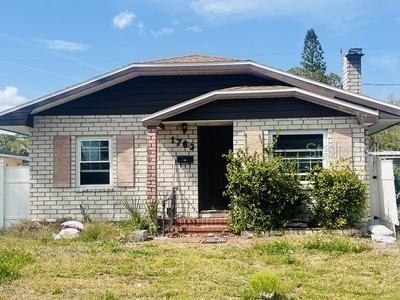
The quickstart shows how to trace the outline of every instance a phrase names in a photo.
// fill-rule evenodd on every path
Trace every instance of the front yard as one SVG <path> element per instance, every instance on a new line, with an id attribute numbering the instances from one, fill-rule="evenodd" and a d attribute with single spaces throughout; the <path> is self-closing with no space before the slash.
<path id="1" fill-rule="evenodd" d="M 377 245 L 365 239 L 326 236 L 320 237 L 287 237 L 242 239 L 232 238 L 225 244 L 201 244 L 193 241 L 185 243 L 178 239 L 165 241 L 159 240 L 142 243 L 122 242 L 120 236 L 124 236 L 124 230 L 114 225 L 96 225 L 79 239 L 55 241 L 51 240 L 51 233 L 57 230 L 52 226 L 5 233 L 0 236 L 0 299 L 7 299 L 219 299 L 239 298 L 249 294 L 249 283 L 252 276 L 261 272 L 270 272 L 278 278 L 280 295 L 285 299 L 398 299 L 400 295 L 400 245 L 386 246 Z"/>

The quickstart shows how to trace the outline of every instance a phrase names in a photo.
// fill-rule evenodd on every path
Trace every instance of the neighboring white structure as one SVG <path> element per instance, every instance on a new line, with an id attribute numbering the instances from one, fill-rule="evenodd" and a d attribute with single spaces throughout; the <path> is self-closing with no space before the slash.
<path id="1" fill-rule="evenodd" d="M 0 158 L 0 230 L 7 228 L 12 224 L 29 216 L 29 166 L 6 166 Z"/>
<path id="2" fill-rule="evenodd" d="M 17 155 L 10 154 L 0 153 L 0 160 L 4 160 L 3 161 L 6 166 L 15 166 L 28 165 L 29 163 L 29 156 Z"/>
<path id="3" fill-rule="evenodd" d="M 386 226 L 395 232 L 395 226 L 399 226 L 399 221 L 394 180 L 393 163 L 393 159 L 400 159 L 400 151 L 384 151 L 382 152 L 374 152 L 370 153 L 370 171 L 371 175 L 370 180 L 371 206 L 372 219 L 371 222 L 375 224 L 381 224 Z"/>

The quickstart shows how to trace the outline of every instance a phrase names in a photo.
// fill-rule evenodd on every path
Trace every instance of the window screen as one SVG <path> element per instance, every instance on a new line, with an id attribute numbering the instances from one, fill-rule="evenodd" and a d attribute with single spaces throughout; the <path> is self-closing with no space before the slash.
<path id="1" fill-rule="evenodd" d="M 80 143 L 80 161 L 79 165 L 80 169 L 80 185 L 110 185 L 110 144 L 109 140 L 81 140 Z"/>
<path id="2" fill-rule="evenodd" d="M 293 161 L 297 168 L 299 174 L 309 173 L 314 168 L 318 166 L 322 167 L 323 161 L 323 134 L 282 134 L 274 137 L 276 141 L 274 148 L 274 156 L 281 156 L 283 159 Z"/>

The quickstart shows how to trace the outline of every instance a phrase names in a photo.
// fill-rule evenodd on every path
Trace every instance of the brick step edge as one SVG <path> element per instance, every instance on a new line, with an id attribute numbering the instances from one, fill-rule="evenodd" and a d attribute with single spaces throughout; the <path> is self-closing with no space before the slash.
<path id="1" fill-rule="evenodd" d="M 222 225 L 208 225 L 202 226 L 198 225 L 192 226 L 188 225 L 190 226 L 180 226 L 180 231 L 184 233 L 213 233 L 226 232 L 230 232 L 230 228 L 228 226 Z"/>
<path id="2" fill-rule="evenodd" d="M 179 218 L 175 220 L 175 224 L 179 226 L 180 225 L 200 225 L 198 226 L 205 225 L 223 225 L 227 226 L 230 222 L 230 218 Z"/>

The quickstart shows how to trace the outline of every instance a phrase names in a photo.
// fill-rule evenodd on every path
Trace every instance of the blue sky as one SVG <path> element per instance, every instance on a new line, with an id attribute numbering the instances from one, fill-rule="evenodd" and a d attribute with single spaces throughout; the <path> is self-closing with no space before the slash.
<path id="1" fill-rule="evenodd" d="M 2 0 L 0 6 L 0 110 L 80 82 L 115 68 L 134 62 L 195 53 L 249 59 L 285 70 L 299 64 L 305 31 L 311 27 L 315 28 L 324 49 L 329 72 L 342 73 L 340 49 L 346 50 L 351 47 L 363 47 L 365 54 L 363 61 L 363 83 L 400 84 L 400 1 L 396 0 L 253 0 L 116 0 L 98 0 L 75 1 L 67 0 Z M 385 100 L 392 93 L 400 96 L 400 86 L 364 86 L 364 94 Z"/>

